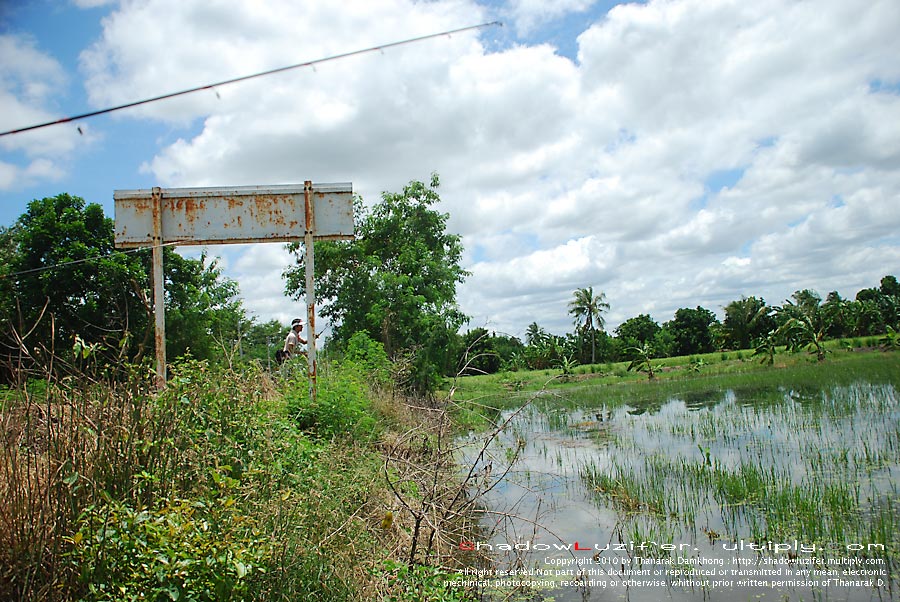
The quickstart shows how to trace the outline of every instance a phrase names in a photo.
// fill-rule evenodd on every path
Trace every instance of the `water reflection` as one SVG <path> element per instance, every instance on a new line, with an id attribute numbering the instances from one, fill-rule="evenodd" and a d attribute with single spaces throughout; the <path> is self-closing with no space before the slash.
<path id="1" fill-rule="evenodd" d="M 495 535 L 477 544 L 497 558 L 499 566 L 525 568 L 532 579 L 558 584 L 534 594 L 560 600 L 601 600 L 623 597 L 634 600 L 722 600 L 818 598 L 856 600 L 890 596 L 895 590 L 900 529 L 900 405 L 892 386 L 863 384 L 822 389 L 763 387 L 691 392 L 615 405 L 602 402 L 564 409 L 558 400 L 538 398 L 517 413 L 482 461 L 500 463 L 516 458 L 512 472 L 485 495 L 486 523 Z M 885 563 L 871 565 L 872 574 L 853 574 L 865 570 L 870 559 Z"/>

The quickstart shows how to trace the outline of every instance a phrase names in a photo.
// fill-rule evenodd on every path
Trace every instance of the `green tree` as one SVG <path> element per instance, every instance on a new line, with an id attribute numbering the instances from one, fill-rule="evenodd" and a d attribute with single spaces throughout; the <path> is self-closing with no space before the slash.
<path id="1" fill-rule="evenodd" d="M 627 368 L 628 371 L 647 372 L 649 381 L 655 378 L 655 370 L 658 370 L 660 366 L 653 367 L 652 360 L 654 356 L 654 351 L 653 346 L 649 343 L 645 343 L 639 346 L 629 348 L 625 351 L 633 358 Z"/>
<path id="2" fill-rule="evenodd" d="M 462 367 L 468 361 L 470 368 L 474 368 L 477 373 L 492 373 L 502 370 L 516 370 L 525 366 L 525 346 L 518 338 L 493 331 L 489 332 L 483 328 L 478 328 L 465 334 L 460 337 L 459 349 L 455 353 L 455 357 L 465 358 L 459 362 Z"/>
<path id="3" fill-rule="evenodd" d="M 275 350 L 282 349 L 285 336 L 290 328 L 273 319 L 263 323 L 252 322 L 242 335 L 242 342 L 244 358 L 247 361 L 257 360 L 267 365 L 274 361 Z"/>
<path id="4" fill-rule="evenodd" d="M 601 292 L 595 296 L 592 286 L 575 290 L 573 294 L 574 298 L 569 304 L 569 314 L 573 316 L 576 327 L 589 332 L 591 336 L 591 364 L 596 363 L 596 330 L 604 328 L 604 320 L 602 313 L 610 309 L 609 303 L 605 302 L 605 293 Z"/>
<path id="5" fill-rule="evenodd" d="M 40 322 L 31 335 L 38 339 L 29 348 L 41 348 L 56 352 L 72 347 L 76 333 L 87 343 L 100 343 L 103 350 L 119 350 L 124 340 L 126 349 L 135 340 L 140 341 L 132 351 L 139 355 L 140 343 L 147 341 L 148 314 L 141 279 L 145 275 L 140 256 L 114 253 L 113 220 L 104 216 L 101 206 L 67 194 L 60 194 L 55 197 L 32 201 L 15 225 L 7 251 L 10 255 L 9 289 L 15 297 L 15 302 L 5 301 L 4 329 L 9 337 L 14 330 L 22 335 Z"/>
<path id="6" fill-rule="evenodd" d="M 492 333 L 492 343 L 501 360 L 501 369 L 518 369 L 517 360 L 521 355 L 524 349 L 522 341 L 516 337 L 502 334 Z"/>
<path id="7" fill-rule="evenodd" d="M 878 302 L 870 299 L 848 302 L 846 311 L 848 318 L 848 328 L 850 336 L 865 336 L 876 335 L 884 332 L 886 326 L 882 312 Z"/>
<path id="8" fill-rule="evenodd" d="M 879 289 L 882 295 L 896 297 L 900 298 L 900 283 L 896 277 L 892 275 L 886 275 L 881 280 Z"/>
<path id="9" fill-rule="evenodd" d="M 500 369 L 501 359 L 495 347 L 495 338 L 490 335 L 486 329 L 478 328 L 466 333 L 462 338 L 462 343 L 465 349 L 461 355 L 463 374 L 494 374 Z"/>
<path id="10" fill-rule="evenodd" d="M 152 296 L 150 289 L 150 251 L 118 252 L 114 249 L 114 221 L 104 215 L 102 207 L 68 194 L 32 201 L 14 227 L 4 233 L 2 251 L 9 259 L 3 294 L 15 296 L 15 300 L 5 299 L 0 303 L 3 329 L 7 343 L 14 341 L 13 332 L 24 333 L 39 323 L 32 336 L 38 339 L 32 347 L 44 347 L 57 353 L 71 348 L 76 335 L 87 344 L 98 344 L 99 353 L 109 363 L 124 359 L 139 360 L 148 350 L 153 335 Z M 216 336 L 225 337 L 227 329 L 236 330 L 244 312 L 236 300 L 237 284 L 223 277 L 214 262 L 183 258 L 167 247 L 164 251 L 167 321 L 167 356 L 174 358 L 189 347 L 200 360 L 221 354 L 213 343 Z"/>
<path id="11" fill-rule="evenodd" d="M 547 339 L 549 335 L 544 329 L 535 322 L 533 322 L 526 328 L 526 345 L 531 346 L 538 346 L 544 343 Z"/>
<path id="12" fill-rule="evenodd" d="M 681 308 L 677 310 L 673 319 L 664 325 L 664 330 L 670 331 L 674 339 L 672 350 L 672 355 L 688 355 L 713 352 L 714 348 L 713 338 L 711 327 L 719 322 L 713 312 L 698 305 L 695 309 Z"/>
<path id="13" fill-rule="evenodd" d="M 524 350 L 525 362 L 530 369 L 545 369 L 555 365 L 565 356 L 573 354 L 573 350 L 566 338 L 548 333 L 534 321 L 526 330 L 526 338 L 527 344 Z"/>
<path id="14" fill-rule="evenodd" d="M 826 297 L 825 301 L 821 304 L 821 309 L 825 314 L 829 323 L 827 334 L 829 337 L 838 338 L 852 335 L 851 320 L 852 314 L 851 310 L 852 304 L 843 299 L 837 291 L 831 291 Z"/>
<path id="15" fill-rule="evenodd" d="M 826 352 L 824 342 L 829 326 L 826 315 L 821 306 L 821 297 L 814 291 L 806 289 L 797 291 L 792 295 L 793 301 L 788 300 L 780 307 L 776 309 L 776 319 L 780 324 L 776 333 L 790 349 L 797 350 L 805 347 L 816 354 L 818 361 L 824 361 Z"/>
<path id="16" fill-rule="evenodd" d="M 762 364 L 771 366 L 774 365 L 775 357 L 777 350 L 777 340 L 775 332 L 772 332 L 763 339 L 759 341 L 753 355 L 755 357 L 759 356 Z"/>
<path id="17" fill-rule="evenodd" d="M 755 342 L 765 338 L 768 333 L 775 329 L 776 325 L 771 316 L 771 310 L 763 298 L 752 297 L 743 297 L 739 300 L 733 301 L 724 307 L 725 315 L 721 330 L 724 335 L 723 346 L 727 348 L 738 349 L 750 349 Z"/>
<path id="18" fill-rule="evenodd" d="M 855 302 L 848 304 L 848 309 L 853 325 L 853 336 L 863 336 L 879 334 L 886 332 L 887 325 L 893 327 L 895 331 L 900 329 L 900 284 L 895 276 L 887 275 L 881 279 L 879 288 L 866 288 L 859 291 L 855 298 Z"/>
<path id="19" fill-rule="evenodd" d="M 439 178 L 434 174 L 429 185 L 413 180 L 399 193 L 383 193 L 381 202 L 367 212 L 358 198 L 355 205 L 356 237 L 351 241 L 320 241 L 315 248 L 315 275 L 318 294 L 325 302 L 321 313 L 331 320 L 336 344 L 344 344 L 355 332 L 362 331 L 382 343 L 391 359 L 403 357 L 412 363 L 411 387 L 425 392 L 434 386 L 441 375 L 451 372 L 457 363 L 450 353 L 456 331 L 467 320 L 456 305 L 456 287 L 468 274 L 460 266 L 462 247 L 460 236 L 446 232 L 447 215 L 432 209 L 441 200 L 438 194 Z M 305 260 L 302 245 L 294 244 L 289 247 L 296 257 L 296 264 L 285 271 L 285 293 L 298 300 L 305 292 Z"/>
<path id="20" fill-rule="evenodd" d="M 633 349 L 638 348 L 644 349 L 647 344 L 652 342 L 661 327 L 647 314 L 642 314 L 635 317 L 630 318 L 618 326 L 615 330 L 617 336 L 625 347 Z"/>
<path id="21" fill-rule="evenodd" d="M 879 291 L 882 295 L 879 304 L 886 327 L 891 326 L 894 331 L 900 329 L 900 284 L 895 276 L 889 275 L 881 278 Z"/>
<path id="22" fill-rule="evenodd" d="M 0 226 L 0 319 L 14 315 L 16 295 L 13 279 L 10 275 L 14 272 L 15 267 L 17 248 L 15 233 L 13 229 Z"/>
<path id="23" fill-rule="evenodd" d="M 656 357 L 670 357 L 679 354 L 675 351 L 677 343 L 674 333 L 664 326 L 657 331 L 650 343 L 651 347 L 655 351 Z"/>
<path id="24" fill-rule="evenodd" d="M 166 310 L 167 357 L 180 357 L 189 350 L 193 356 L 201 359 L 229 355 L 237 348 L 240 332 L 248 330 L 250 323 L 238 297 L 239 288 L 236 282 L 224 276 L 217 260 L 208 258 L 204 252 L 199 259 L 185 258 L 172 251 L 164 256 L 164 272 L 166 280 L 167 305 Z"/>

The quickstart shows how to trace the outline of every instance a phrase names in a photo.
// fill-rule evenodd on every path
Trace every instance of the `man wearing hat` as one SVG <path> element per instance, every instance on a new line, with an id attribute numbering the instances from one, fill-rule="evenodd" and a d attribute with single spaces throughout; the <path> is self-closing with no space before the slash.
<path id="1" fill-rule="evenodd" d="M 295 353 L 303 353 L 298 348 L 298 344 L 307 345 L 307 340 L 300 335 L 303 329 L 303 322 L 302 318 L 294 318 L 291 324 L 292 328 L 286 337 L 283 349 L 281 353 L 279 361 L 283 361 L 292 357 Z"/>

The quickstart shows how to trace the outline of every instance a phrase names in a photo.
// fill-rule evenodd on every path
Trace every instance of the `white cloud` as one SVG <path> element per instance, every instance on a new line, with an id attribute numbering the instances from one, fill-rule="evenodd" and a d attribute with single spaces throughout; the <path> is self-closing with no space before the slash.
<path id="1" fill-rule="evenodd" d="M 838 288 L 847 296 L 898 269 L 900 210 L 900 96 L 894 88 L 900 80 L 900 4 L 890 0 L 855 5 L 838 0 L 810 2 L 671 0 L 617 6 L 580 35 L 577 63 L 559 55 L 549 46 L 524 44 L 489 53 L 472 32 L 304 69 L 138 109 L 129 115 L 199 125 L 199 133 L 163 147 L 143 168 L 166 187 L 350 180 L 369 202 L 435 170 L 442 174 L 442 210 L 451 213 L 450 226 L 464 236 L 470 280 L 460 288 L 460 302 L 474 322 L 520 335 L 533 320 L 559 333 L 572 328 L 565 308 L 575 287 L 591 286 L 608 294 L 610 326 L 644 311 L 664 322 L 681 306 L 703 305 L 714 310 L 742 295 L 758 294 L 778 303 L 798 288 Z M 81 56 L 93 103 L 109 104 L 483 21 L 483 9 L 472 1 L 418 2 L 395 0 L 341 4 L 290 1 L 207 3 L 151 0 L 123 6 L 105 20 L 103 37 Z M 231 264 L 249 303 L 266 319 L 282 304 L 279 253 L 253 249 Z M 537 3 L 522 1 L 510 3 L 520 27 L 588 8 L 591 2 Z M 710 188 L 710 178 L 726 170 L 737 176 L 722 190 Z"/>
<path id="2" fill-rule="evenodd" d="M 520 36 L 527 36 L 542 24 L 562 17 L 569 13 L 577 13 L 587 11 L 597 0 L 555 0 L 551 2 L 544 0 L 509 0 L 507 11 L 511 17 Z"/>
<path id="3" fill-rule="evenodd" d="M 0 34 L 0 56 L 4 57 L 0 65 L 0 131 L 12 130 L 60 118 L 53 107 L 67 85 L 67 78 L 62 68 L 54 58 L 38 49 L 36 41 L 28 35 Z M 37 183 L 59 180 L 65 173 L 64 163 L 78 144 L 93 139 L 86 125 L 81 129 L 86 135 L 80 137 L 75 126 L 68 128 L 49 128 L 0 137 L 0 149 L 10 154 L 0 164 L 0 190 L 19 190 Z"/>
<path id="4" fill-rule="evenodd" d="M 0 55 L 3 59 L 0 63 L 0 131 L 12 130 L 60 118 L 54 106 L 56 99 L 61 96 L 67 85 L 67 78 L 61 66 L 54 58 L 38 49 L 36 42 L 30 35 L 0 34 Z M 79 139 L 77 131 L 73 125 L 71 128 L 48 128 L 0 138 L 0 148 L 9 152 L 20 152 L 32 158 L 62 156 L 72 151 Z"/>

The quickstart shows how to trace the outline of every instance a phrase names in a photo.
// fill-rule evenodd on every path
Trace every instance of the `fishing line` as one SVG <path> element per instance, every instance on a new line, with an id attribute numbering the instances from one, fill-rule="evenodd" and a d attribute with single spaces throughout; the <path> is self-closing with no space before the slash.
<path id="1" fill-rule="evenodd" d="M 7 131 L 0 133 L 0 137 L 36 130 L 58 124 L 76 121 L 133 107 L 151 103 L 200 91 L 279 73 L 304 67 L 313 67 L 318 64 L 376 51 L 381 51 L 385 49 L 414 43 L 434 38 L 492 26 L 502 26 L 502 22 L 494 21 L 431 34 L 349 52 L 260 72 L 175 92 L 69 117 Z"/>

